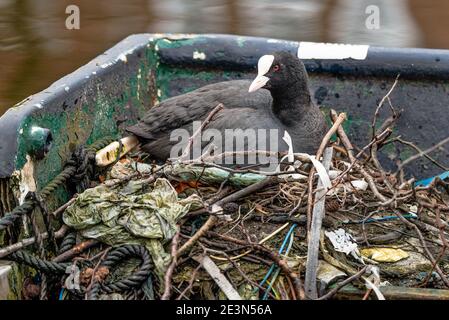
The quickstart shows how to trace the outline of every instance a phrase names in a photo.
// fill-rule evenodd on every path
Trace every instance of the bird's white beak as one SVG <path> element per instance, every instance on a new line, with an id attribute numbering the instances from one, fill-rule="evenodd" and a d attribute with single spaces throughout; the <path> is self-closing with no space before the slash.
<path id="1" fill-rule="evenodd" d="M 269 71 L 274 60 L 274 56 L 272 55 L 264 55 L 259 59 L 258 64 L 258 74 L 251 84 L 248 90 L 248 92 L 253 92 L 263 87 L 269 80 L 270 79 L 264 75 Z"/>
<path id="2" fill-rule="evenodd" d="M 265 76 L 261 75 L 260 76 L 258 75 L 253 81 L 250 86 L 248 92 L 253 92 L 263 87 L 269 80 L 269 78 Z"/>

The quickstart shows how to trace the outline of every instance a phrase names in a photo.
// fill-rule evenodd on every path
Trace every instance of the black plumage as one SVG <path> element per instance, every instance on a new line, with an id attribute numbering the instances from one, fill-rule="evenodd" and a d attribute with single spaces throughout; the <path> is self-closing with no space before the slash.
<path id="1" fill-rule="evenodd" d="M 233 80 L 207 85 L 191 92 L 167 99 L 149 110 L 142 120 L 126 130 L 138 137 L 142 145 L 142 149 L 156 158 L 163 160 L 169 158 L 171 149 L 179 141 L 170 141 L 170 133 L 176 129 L 187 129 L 192 135 L 192 122 L 204 120 L 208 115 L 220 102 L 225 107 L 213 117 L 206 129 L 215 129 L 223 133 L 225 129 L 278 129 L 278 149 L 273 151 L 287 151 L 287 146 L 282 139 L 285 130 L 290 134 L 295 152 L 315 153 L 327 129 L 323 115 L 316 105 L 311 101 L 308 84 L 308 77 L 304 65 L 297 57 L 285 52 L 276 52 L 270 69 L 263 75 L 270 79 L 262 88 L 254 92 L 248 92 L 251 80 Z M 231 151 L 226 149 L 223 141 L 223 151 Z M 253 145 L 248 141 L 244 146 Z M 203 142 L 204 146 L 209 142 Z"/>

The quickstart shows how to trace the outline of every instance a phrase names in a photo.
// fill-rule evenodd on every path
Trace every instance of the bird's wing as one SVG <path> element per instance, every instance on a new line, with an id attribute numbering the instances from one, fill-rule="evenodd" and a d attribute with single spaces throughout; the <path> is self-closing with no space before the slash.
<path id="1" fill-rule="evenodd" d="M 283 134 L 280 129 L 273 137 L 270 137 L 270 130 L 265 130 L 265 136 L 261 136 L 258 129 L 278 129 L 277 125 L 265 110 L 249 108 L 235 108 L 233 109 L 224 109 L 214 115 L 212 119 L 197 138 L 201 138 L 201 149 L 199 154 L 195 151 L 198 156 L 203 153 L 208 145 L 212 143 L 218 150 L 225 151 L 240 151 L 257 149 L 266 150 L 273 148 L 272 139 L 276 139 L 277 143 L 276 145 L 285 150 L 285 147 L 279 141 Z M 182 132 L 184 139 L 180 139 L 175 131 L 161 132 L 156 139 L 148 140 L 142 146 L 142 150 L 146 151 L 156 158 L 163 160 L 173 156 L 172 148 L 175 147 L 176 151 L 184 150 L 187 145 L 188 141 L 185 137 L 185 131 Z M 193 128 L 192 123 L 188 123 L 175 129 L 186 129 L 189 138 L 193 133 Z M 265 144 L 261 144 L 265 138 Z M 274 151 L 280 151 L 276 149 Z"/>
<path id="2" fill-rule="evenodd" d="M 244 108 L 261 109 L 265 109 L 271 105 L 271 94 L 266 90 L 262 90 L 252 93 L 247 92 L 250 81 L 244 80 L 234 80 L 208 85 L 186 94 L 170 98 L 162 102 L 148 111 L 142 120 L 132 126 L 127 128 L 128 131 L 139 137 L 149 140 L 156 140 L 163 134 L 191 123 L 192 121 L 203 120 L 218 104 L 222 103 L 226 109 Z M 235 121 L 235 116 L 231 118 Z"/>

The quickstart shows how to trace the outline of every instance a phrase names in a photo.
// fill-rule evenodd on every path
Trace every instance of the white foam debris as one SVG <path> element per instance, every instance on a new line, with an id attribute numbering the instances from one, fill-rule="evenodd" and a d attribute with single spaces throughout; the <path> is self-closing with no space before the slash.
<path id="1" fill-rule="evenodd" d="M 194 51 L 193 54 L 193 59 L 205 60 L 206 58 L 206 54 L 204 52 Z"/>
<path id="2" fill-rule="evenodd" d="M 67 86 L 63 89 L 67 92 L 71 89 L 69 88 L 71 87 Z"/>
<path id="3" fill-rule="evenodd" d="M 40 109 L 44 106 L 40 103 L 36 103 L 34 106 Z"/>

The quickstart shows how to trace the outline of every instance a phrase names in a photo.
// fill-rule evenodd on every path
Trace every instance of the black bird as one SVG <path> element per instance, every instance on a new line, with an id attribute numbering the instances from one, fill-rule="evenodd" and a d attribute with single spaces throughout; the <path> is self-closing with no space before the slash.
<path id="1" fill-rule="evenodd" d="M 171 150 L 179 141 L 170 141 L 171 132 L 176 129 L 186 129 L 192 134 L 192 122 L 204 120 L 208 115 L 221 102 L 225 107 L 215 115 L 205 129 L 215 129 L 222 133 L 227 129 L 278 129 L 278 150 L 272 150 L 267 146 L 264 150 L 281 151 L 288 151 L 288 146 L 282 139 L 286 130 L 292 138 L 294 152 L 303 152 L 314 154 L 327 130 L 325 120 L 322 113 L 316 105 L 312 102 L 309 90 L 308 77 L 304 64 L 295 56 L 286 52 L 276 52 L 270 55 L 263 55 L 258 62 L 258 75 L 252 82 L 248 80 L 233 80 L 207 85 L 191 92 L 170 98 L 160 103 L 147 112 L 143 119 L 126 130 L 139 138 L 143 150 L 160 160 L 165 160 L 170 157 Z M 227 149 L 222 141 L 223 151 L 233 151 Z M 252 144 L 246 141 L 245 148 Z"/>

